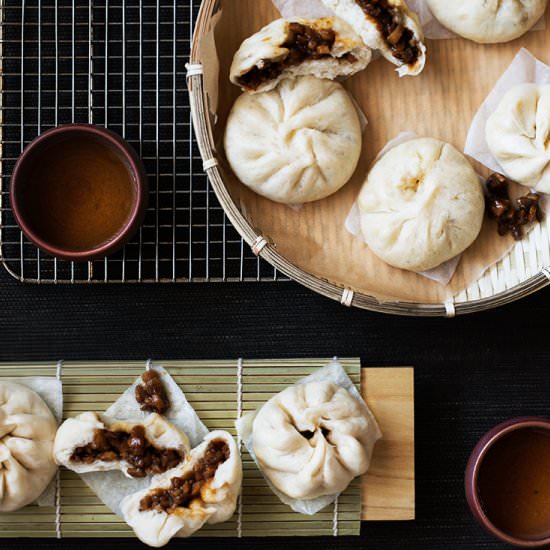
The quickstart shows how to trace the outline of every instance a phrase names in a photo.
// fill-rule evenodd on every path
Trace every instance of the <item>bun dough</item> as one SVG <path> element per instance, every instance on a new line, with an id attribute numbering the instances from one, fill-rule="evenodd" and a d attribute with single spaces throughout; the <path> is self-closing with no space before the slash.
<path id="1" fill-rule="evenodd" d="M 513 88 L 504 96 L 496 110 L 488 119 L 486 127 L 486 137 L 489 148 L 493 155 L 509 177 L 523 185 L 544 193 L 550 193 L 550 85 L 523 84 Z"/>
<path id="2" fill-rule="evenodd" d="M 94 441 L 95 430 L 107 429 L 114 431 L 124 431 L 129 432 L 137 424 L 119 421 L 113 421 L 107 418 L 102 419 L 94 412 L 85 412 L 73 418 L 67 419 L 59 428 L 55 437 L 54 454 L 57 464 L 62 465 L 71 470 L 78 473 L 119 470 L 123 472 L 127 477 L 131 477 L 127 471 L 133 466 L 124 460 L 103 461 L 99 459 L 89 464 L 70 460 L 76 448 L 84 446 Z M 176 449 L 184 456 L 188 455 L 190 448 L 188 436 L 157 413 L 152 413 L 141 423 L 145 429 L 145 435 L 148 441 L 161 449 Z"/>
<path id="3" fill-rule="evenodd" d="M 0 512 L 8 512 L 20 509 L 38 498 L 44 491 L 52 479 L 57 469 L 52 454 L 53 443 L 57 427 L 57 423 L 51 411 L 38 394 L 22 385 L 10 382 L 0 382 Z"/>
<path id="4" fill-rule="evenodd" d="M 461 36 L 479 43 L 499 43 L 511 41 L 523 35 L 544 15 L 548 0 L 431 0 L 426 0 L 433 14 L 441 24 Z"/>
<path id="5" fill-rule="evenodd" d="M 373 448 L 380 434 L 377 426 L 370 416 L 366 408 L 345 389 L 331 382 L 324 381 L 307 383 L 290 387 L 275 396 L 262 406 L 253 422 L 253 448 L 261 470 L 274 487 L 291 498 L 309 500 L 322 496 L 340 494 L 355 477 L 364 474 L 368 469 Z"/>
<path id="6" fill-rule="evenodd" d="M 235 510 L 242 483 L 242 465 L 239 452 L 231 435 L 223 431 L 213 431 L 207 435 L 201 444 L 191 451 L 190 461 L 154 478 L 149 488 L 133 494 L 123 499 L 121 506 L 124 519 L 134 530 L 139 539 L 150 546 L 161 547 L 168 543 L 173 536 L 188 537 L 198 530 L 206 523 L 212 524 L 224 522 L 231 518 Z M 213 478 L 202 485 L 200 495 L 192 501 L 188 507 L 179 507 L 169 513 L 152 509 L 140 512 L 140 501 L 154 490 L 170 488 L 172 479 L 186 476 L 203 457 L 210 442 L 220 440 L 224 441 L 229 449 L 229 458 L 218 467 Z"/>
<path id="7" fill-rule="evenodd" d="M 311 75 L 321 78 L 332 79 L 350 76 L 366 68 L 372 57 L 372 53 L 350 26 L 340 19 L 332 17 L 317 19 L 308 19 L 294 18 L 290 20 L 281 19 L 274 21 L 249 38 L 245 40 L 235 55 L 230 71 L 230 80 L 245 91 L 254 92 L 268 91 L 274 89 L 281 80 L 298 76 Z M 293 22 L 310 28 L 317 32 L 334 32 L 334 42 L 328 53 L 316 58 L 310 55 L 300 62 L 288 62 L 292 57 L 290 46 L 296 38 L 290 27 Z M 251 86 L 246 84 L 247 76 L 253 76 L 256 83 L 259 76 L 266 79 L 260 86 Z M 305 56 L 303 46 L 299 51 L 299 57 Z M 278 63 L 282 69 L 277 68 Z"/>
<path id="8" fill-rule="evenodd" d="M 362 142 L 360 120 L 351 98 L 340 83 L 308 76 L 292 80 L 285 80 L 273 91 L 255 95 L 243 94 L 237 99 L 228 118 L 225 135 L 225 150 L 228 161 L 238 178 L 255 192 L 274 201 L 287 204 L 297 204 L 322 199 L 335 192 L 348 182 L 355 170 L 361 153 Z"/>
<path id="9" fill-rule="evenodd" d="M 423 42 L 424 38 L 423 31 L 417 15 L 411 11 L 404 0 L 386 0 L 382 2 L 378 0 L 371 2 L 367 0 L 322 0 L 324 4 L 338 16 L 350 24 L 363 40 L 367 46 L 375 50 L 379 50 L 386 59 L 398 67 L 397 71 L 400 76 L 415 76 L 423 71 L 426 60 L 426 48 Z M 384 25 L 368 14 L 364 6 L 370 7 L 371 3 L 375 13 L 385 5 L 395 26 L 389 36 L 384 35 Z M 400 53 L 402 44 L 406 47 L 411 46 L 417 51 L 416 59 L 410 62 Z M 403 36 L 403 43 L 398 42 Z"/>
<path id="10" fill-rule="evenodd" d="M 392 266 L 417 272 L 430 270 L 460 254 L 474 242 L 480 232 L 484 216 L 484 198 L 481 184 L 474 170 L 466 158 L 451 145 L 432 138 L 423 138 L 409 141 L 392 149 L 373 165 L 357 201 L 361 217 L 361 228 L 365 240 L 373 252 Z"/>

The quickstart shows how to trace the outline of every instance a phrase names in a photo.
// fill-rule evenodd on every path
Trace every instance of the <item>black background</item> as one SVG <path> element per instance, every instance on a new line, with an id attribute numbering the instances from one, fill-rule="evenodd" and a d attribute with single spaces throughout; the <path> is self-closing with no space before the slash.
<path id="1" fill-rule="evenodd" d="M 262 548 L 315 549 L 323 548 L 346 549 L 424 550 L 448 548 L 504 548 L 473 522 L 463 495 L 463 472 L 469 453 L 482 433 L 502 420 L 519 415 L 545 415 L 550 401 L 550 377 L 547 373 L 550 290 L 499 310 L 451 320 L 399 318 L 344 308 L 291 283 L 95 286 L 23 286 L 0 271 L 0 361 L 76 359 L 123 359 L 248 358 L 360 356 L 363 366 L 413 365 L 416 370 L 416 443 L 417 519 L 413 522 L 364 523 L 361 538 L 313 540 L 247 539 L 174 541 L 169 547 L 248 549 Z M 122 550 L 142 547 L 138 541 L 2 540 L 0 549 L 73 548 L 96 550 L 116 547 Z M 12 43 L 6 40 L 3 69 L 16 73 L 15 86 L 19 86 L 19 26 L 6 26 L 6 31 L 14 32 Z M 37 29 L 28 24 L 36 3 L 27 2 L 27 73 L 34 75 L 31 64 Z M 95 52 L 101 73 L 101 24 L 104 10 L 96 6 L 94 18 L 99 34 Z M 86 120 L 88 103 L 86 93 L 77 96 L 76 120 Z M 21 2 L 13 0 L 4 17 L 20 17 Z M 38 128 L 27 112 L 26 140 L 35 136 Z M 79 21 L 87 21 L 88 3 L 77 0 Z M 34 102 L 32 77 L 25 85 L 29 106 Z M 117 103 L 112 91 L 121 86 L 117 79 L 109 81 L 110 103 Z M 84 50 L 82 63 L 87 64 L 87 34 L 78 37 Z M 88 87 L 86 65 L 77 84 L 78 89 Z M 19 123 L 19 112 L 11 106 L 3 114 Z M 70 83 L 60 80 L 61 102 Z M 44 27 L 44 39 L 51 38 L 51 27 Z M 61 108 L 59 122 L 71 114 Z M 16 158 L 19 151 L 19 140 L 14 138 Z M 110 116 L 111 124 L 120 113 L 115 110 Z M 100 102 L 93 115 L 102 116 Z M 43 17 L 52 16 L 52 9 L 43 11 Z M 109 14 L 116 23 L 119 12 Z M 177 105 L 185 105 L 185 92 Z M 144 97 L 144 104 L 151 104 L 152 98 Z M 101 92 L 101 80 L 93 88 Z M 110 35 L 117 38 L 116 24 Z M 9 178 L 9 166 L 3 177 Z M 119 51 L 112 44 L 111 53 Z"/>
<path id="2" fill-rule="evenodd" d="M 546 415 L 550 398 L 550 377 L 548 373 L 548 316 L 550 312 L 550 290 L 541 292 L 521 302 L 493 311 L 451 320 L 400 318 L 345 308 L 291 283 L 97 286 L 28 286 L 20 284 L 1 274 L 0 357 L 1 361 L 72 359 L 153 359 L 259 357 L 360 356 L 363 366 L 413 365 L 416 370 L 416 457 L 417 519 L 413 522 L 384 522 L 364 523 L 361 538 L 284 540 L 287 549 L 350 548 L 388 549 L 495 548 L 507 547 L 491 539 L 471 518 L 463 493 L 463 472 L 469 453 L 480 436 L 492 426 L 507 418 L 525 414 Z M 282 548 L 282 539 L 203 540 L 174 541 L 170 547 L 214 548 L 223 545 L 226 549 Z M 114 547 L 115 542 L 96 541 L 43 540 L 39 548 L 80 548 L 84 550 Z M 1 548 L 35 549 L 38 541 L 1 541 Z M 138 541 L 116 540 L 116 547 L 122 550 L 141 547 Z"/>

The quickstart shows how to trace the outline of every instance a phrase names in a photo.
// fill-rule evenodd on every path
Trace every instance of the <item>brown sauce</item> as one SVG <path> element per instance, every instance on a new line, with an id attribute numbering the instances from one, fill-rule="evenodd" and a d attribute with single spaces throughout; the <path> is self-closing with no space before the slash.
<path id="1" fill-rule="evenodd" d="M 281 61 L 273 62 L 266 60 L 262 60 L 259 65 L 255 66 L 239 78 L 239 84 L 250 90 L 256 90 L 264 83 L 278 78 L 286 68 L 298 65 L 308 59 L 320 59 L 332 57 L 331 51 L 336 39 L 336 33 L 331 29 L 318 30 L 296 22 L 290 22 L 288 29 L 288 35 L 286 41 L 280 47 L 288 49 L 288 55 Z M 357 59 L 350 53 L 338 58 L 342 61 L 352 63 Z"/>
<path id="2" fill-rule="evenodd" d="M 145 496 L 140 502 L 140 511 L 155 510 L 162 512 L 171 513 L 178 507 L 188 507 L 194 499 L 199 498 L 202 486 L 214 477 L 219 466 L 229 458 L 230 452 L 228 445 L 222 440 L 210 441 L 203 457 L 197 461 L 192 470 L 184 476 L 171 479 L 169 489 L 155 489 Z"/>
<path id="3" fill-rule="evenodd" d="M 421 54 L 420 48 L 412 30 L 405 27 L 401 24 L 398 10 L 389 4 L 387 0 L 356 0 L 356 2 L 367 16 L 376 23 L 387 45 L 390 49 L 394 57 L 407 65 L 414 65 L 417 61 Z"/>
<path id="4" fill-rule="evenodd" d="M 95 248 L 111 240 L 122 230 L 130 217 L 136 194 L 133 176 L 125 160 L 96 138 L 89 136 L 77 136 L 68 138 L 61 138 L 53 144 L 37 151 L 33 160 L 33 164 L 25 176 L 25 184 L 22 188 L 22 203 L 25 216 L 32 231 L 48 244 L 69 251 L 83 251 Z"/>
<path id="5" fill-rule="evenodd" d="M 484 458 L 479 473 L 479 495 L 486 515 L 493 524 L 507 534 L 524 539 L 537 539 L 550 535 L 550 432 L 528 428 L 518 430 L 496 442 Z"/>
<path id="6" fill-rule="evenodd" d="M 131 432 L 121 431 L 113 431 L 105 429 L 99 429 L 95 430 L 92 442 L 75 449 L 71 456 L 71 461 L 79 463 L 91 464 L 97 461 L 104 461 L 109 462 L 119 460 L 124 460 L 130 464 L 128 474 L 133 477 L 144 477 L 149 474 L 159 474 L 175 467 L 184 459 L 183 455 L 177 449 L 160 449 L 149 442 L 146 436 L 144 426 L 133 426 Z"/>

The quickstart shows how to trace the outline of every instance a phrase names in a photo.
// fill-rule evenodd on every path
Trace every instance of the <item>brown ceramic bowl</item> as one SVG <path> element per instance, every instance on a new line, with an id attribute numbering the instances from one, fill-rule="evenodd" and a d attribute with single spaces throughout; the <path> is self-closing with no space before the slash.
<path id="1" fill-rule="evenodd" d="M 147 177 L 143 164 L 133 148 L 115 133 L 104 128 L 86 124 L 67 124 L 48 130 L 33 140 L 23 151 L 14 168 L 11 179 L 10 198 L 12 211 L 16 221 L 27 238 L 43 251 L 55 257 L 72 261 L 86 261 L 101 258 L 115 252 L 128 242 L 142 223 L 147 207 L 148 190 Z M 26 175 L 39 160 L 42 164 L 46 146 L 49 154 L 63 154 L 63 143 L 73 138 L 90 138 L 98 142 L 123 161 L 132 182 L 133 190 L 128 218 L 109 237 L 98 244 L 86 249 L 73 249 L 51 242 L 33 228 L 33 223 L 26 207 L 26 197 L 25 190 L 29 179 Z M 44 170 L 48 169 L 46 160 Z"/>
<path id="2" fill-rule="evenodd" d="M 465 491 L 468 504 L 475 518 L 487 531 L 500 540 L 519 547 L 532 548 L 545 546 L 550 544 L 550 535 L 540 539 L 521 539 L 504 532 L 493 524 L 486 514 L 479 496 L 478 483 L 479 472 L 484 459 L 491 447 L 502 438 L 517 430 L 528 428 L 536 428 L 550 431 L 550 420 L 537 417 L 520 417 L 503 422 L 483 436 L 474 449 L 467 465 L 465 476 Z"/>

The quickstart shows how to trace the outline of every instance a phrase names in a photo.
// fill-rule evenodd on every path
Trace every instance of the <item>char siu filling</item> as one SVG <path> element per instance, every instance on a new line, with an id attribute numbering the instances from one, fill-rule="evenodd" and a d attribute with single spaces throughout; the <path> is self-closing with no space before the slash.
<path id="1" fill-rule="evenodd" d="M 299 431 L 299 432 L 305 439 L 310 440 L 315 436 L 315 432 L 307 430 L 303 431 Z M 321 432 L 324 438 L 327 439 L 330 434 L 330 430 L 326 429 L 325 427 L 321 427 Z"/>
<path id="2" fill-rule="evenodd" d="M 406 65 L 414 65 L 420 57 L 421 53 L 418 42 L 412 30 L 405 27 L 401 21 L 401 15 L 398 9 L 389 5 L 388 0 L 355 0 L 367 16 L 375 22 L 393 56 Z"/>
<path id="3" fill-rule="evenodd" d="M 122 431 L 113 431 L 106 429 L 99 429 L 95 430 L 92 442 L 75 449 L 71 456 L 71 461 L 86 464 L 91 464 L 97 461 L 111 462 L 116 461 L 126 461 L 130 466 L 127 473 L 131 476 L 139 478 L 151 474 L 160 474 L 180 464 L 184 458 L 183 453 L 175 449 L 161 449 L 149 442 L 143 426 L 138 425 L 133 427 L 130 432 Z"/>
<path id="4" fill-rule="evenodd" d="M 288 68 L 296 66 L 309 59 L 320 59 L 333 57 L 331 53 L 337 34 L 331 29 L 317 29 L 295 22 L 290 22 L 288 29 L 288 35 L 286 40 L 280 47 L 288 49 L 288 55 L 283 59 L 278 61 L 262 60 L 246 73 L 239 77 L 239 84 L 248 89 L 255 90 L 265 83 L 276 79 Z M 344 62 L 352 63 L 357 59 L 349 52 L 338 59 Z"/>
<path id="5" fill-rule="evenodd" d="M 143 382 L 135 387 L 135 397 L 142 411 L 155 412 L 162 415 L 170 406 L 167 394 L 160 377 L 157 371 L 153 370 L 148 370 L 141 376 Z"/>
<path id="6" fill-rule="evenodd" d="M 226 441 L 216 440 L 209 443 L 203 456 L 195 464 L 191 470 L 180 477 L 171 478 L 169 487 L 165 489 L 155 489 L 148 493 L 140 502 L 140 512 L 154 510 L 170 514 L 178 508 L 189 507 L 192 501 L 200 497 L 202 487 L 209 481 L 213 479 L 220 465 L 230 458 L 230 451 Z"/>

